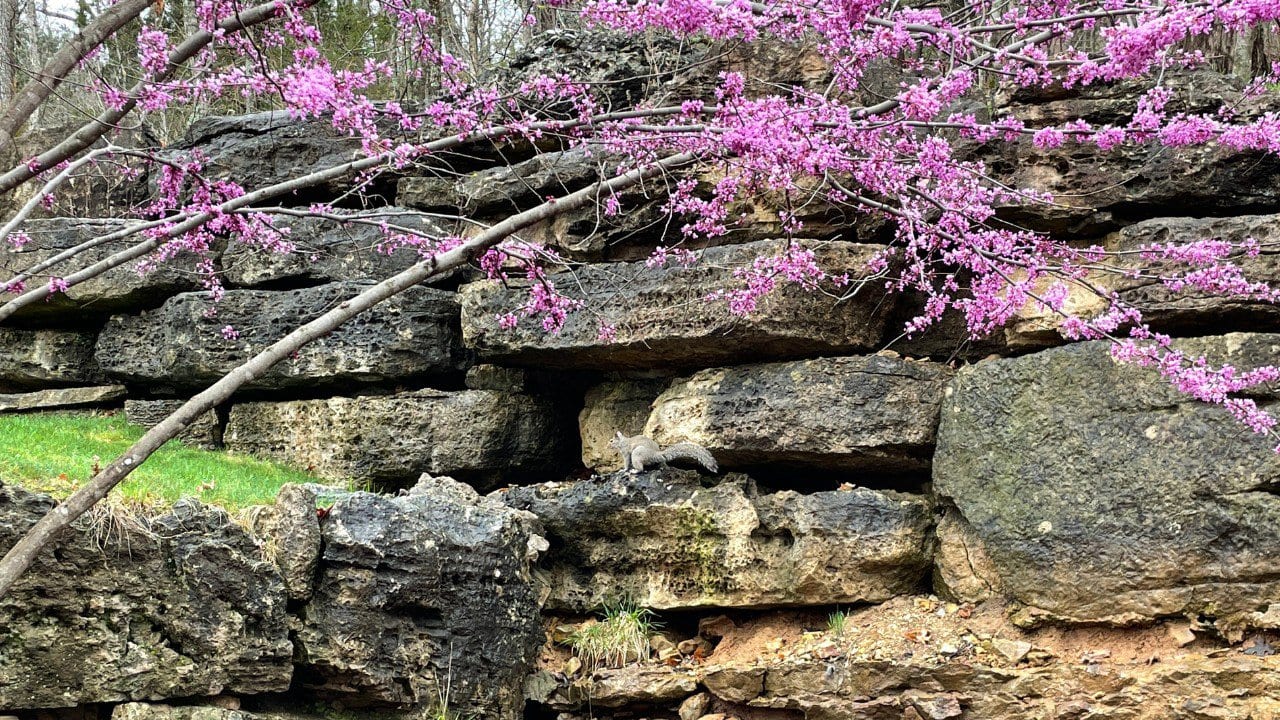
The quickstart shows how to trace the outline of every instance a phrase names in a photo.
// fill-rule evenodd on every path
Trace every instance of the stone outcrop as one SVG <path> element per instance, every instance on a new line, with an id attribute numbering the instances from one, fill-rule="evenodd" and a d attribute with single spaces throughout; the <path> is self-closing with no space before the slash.
<path id="1" fill-rule="evenodd" d="M 485 484 L 538 469 L 546 471 L 560 462 L 560 415 L 551 403 L 532 395 L 479 390 L 451 391 L 422 390 L 386 396 L 336 397 L 320 400 L 244 403 L 232 407 L 224 439 L 231 450 L 284 461 L 327 478 L 395 485 L 410 483 L 421 473 L 448 474 Z"/>
<path id="2" fill-rule="evenodd" d="M 456 179 L 448 177 L 409 177 L 399 180 L 396 202 L 409 207 L 435 211 L 462 212 L 470 216 L 487 216 L 495 214 L 513 214 L 540 203 L 549 195 L 560 195 L 585 187 L 603 174 L 597 167 L 602 161 L 580 148 L 571 150 L 542 153 L 526 161 L 479 171 Z"/>
<path id="3" fill-rule="evenodd" d="M 119 385 L 79 387 L 44 390 L 13 394 L 0 394 L 0 412 L 13 412 L 75 408 L 116 404 L 123 400 L 126 394 L 126 387 Z"/>
<path id="4" fill-rule="evenodd" d="M 353 282 L 341 282 L 310 288 L 278 292 L 249 290 L 229 291 L 216 305 L 207 293 L 185 293 L 171 298 L 161 308 L 138 316 L 114 316 L 100 334 L 96 352 L 98 362 L 109 376 L 128 383 L 145 383 L 151 387 L 204 388 L 295 328 L 361 292 L 367 286 Z M 397 382 L 455 373 L 461 369 L 464 356 L 458 344 L 455 300 L 450 292 L 415 286 L 355 317 L 331 333 L 316 340 L 244 387 L 252 389 L 278 389 Z M 230 325 L 239 336 L 226 338 L 221 329 Z"/>
<path id="5" fill-rule="evenodd" d="M 375 223 L 382 222 L 440 236 L 446 234 L 432 220 L 399 208 L 390 207 L 368 212 L 365 219 L 369 222 L 339 225 L 321 219 L 281 217 L 274 219 L 275 226 L 288 233 L 288 240 L 297 248 L 290 254 L 270 252 L 240 243 L 230 243 L 221 258 L 222 275 L 230 285 L 244 287 L 272 286 L 282 284 L 317 284 L 347 280 L 365 280 L 380 281 L 405 269 L 421 259 L 415 249 L 404 247 L 387 254 L 378 248 L 386 239 Z"/>
<path id="6" fill-rule="evenodd" d="M 553 367 L 618 369 L 702 365 L 869 349 L 879 343 L 884 326 L 883 305 L 875 298 L 861 296 L 844 302 L 796 287 L 783 288 L 764 299 L 750 317 L 736 317 L 723 302 L 707 302 L 708 295 L 743 288 L 743 281 L 733 276 L 734 269 L 748 267 L 755 258 L 785 251 L 786 241 L 766 241 L 702 250 L 692 267 L 647 268 L 643 262 L 588 265 L 570 274 L 555 274 L 551 279 L 560 288 L 577 295 L 576 287 L 593 312 L 573 314 L 560 332 L 552 335 L 527 319 L 511 331 L 498 327 L 498 315 L 515 311 L 524 301 L 519 284 L 509 289 L 497 281 L 483 281 L 465 286 L 461 290 L 464 342 L 485 359 Z M 856 276 L 880 248 L 841 241 L 813 246 L 818 264 L 829 272 Z M 600 322 L 613 326 L 616 331 L 613 342 L 600 339 Z"/>
<path id="7" fill-rule="evenodd" d="M 1194 403 L 1150 371 L 1114 363 L 1105 343 L 1087 343 L 968 366 L 957 375 L 944 407 L 933 471 L 936 492 L 955 507 L 961 546 L 978 544 L 989 560 L 971 568 L 981 579 L 949 588 L 962 597 L 972 588 L 993 587 L 1026 606 L 1024 621 L 1048 618 L 1079 622 L 1133 623 L 1183 613 L 1226 618 L 1280 601 L 1280 504 L 1277 500 L 1280 466 L 1267 438 L 1251 435 L 1221 408 Z M 1280 336 L 1237 334 L 1180 342 L 1180 349 L 1243 368 L 1271 362 L 1280 350 Z M 1257 397 L 1267 403 L 1275 399 L 1274 388 L 1264 388 Z"/>
<path id="8" fill-rule="evenodd" d="M 125 417 L 128 423 L 149 428 L 156 426 L 184 404 L 186 400 L 126 400 L 124 404 Z M 211 450 L 221 447 L 222 441 L 222 427 L 215 411 L 211 410 L 203 413 L 177 434 L 176 439 L 195 447 Z"/>
<path id="9" fill-rule="evenodd" d="M 126 509 L 102 508 L 104 514 L 87 516 L 52 552 L 45 552 L 0 602 L 0 708 L 59 708 L 85 704 L 157 698 L 284 691 L 290 685 L 292 669 L 284 587 L 274 569 L 262 560 L 255 542 L 222 511 L 183 500 L 169 513 L 149 520 L 128 515 Z M 0 483 L 0 548 L 8 549 L 40 517 L 53 508 L 52 499 Z"/>
<path id="10" fill-rule="evenodd" d="M 0 390 L 30 389 L 55 385 L 89 384 L 100 381 L 102 377 L 93 358 L 93 349 L 97 337 L 92 333 L 54 330 L 25 330 L 0 328 Z"/>
<path id="11" fill-rule="evenodd" d="M 729 474 L 712 487 L 703 488 L 696 472 L 664 470 L 634 476 L 620 473 L 598 480 L 514 488 L 499 493 L 503 502 L 538 515 L 554 548 L 545 561 L 549 608 L 582 612 L 625 596 L 644 608 L 670 609 L 880 602 L 919 585 L 931 562 L 933 518 L 929 501 L 925 497 L 860 488 L 803 495 L 790 491 L 761 495 L 747 476 Z"/>
<path id="12" fill-rule="evenodd" d="M 72 316 L 78 322 L 119 312 L 132 312 L 160 305 L 166 298 L 176 293 L 198 289 L 197 260 L 193 255 L 183 253 L 149 271 L 139 274 L 136 263 L 129 263 L 71 287 L 64 293 L 56 293 L 47 300 L 26 306 L 13 316 L 19 319 L 41 321 L 56 319 L 65 323 Z M 7 279 L 62 252 L 95 238 L 118 231 L 138 221 L 105 219 L 56 218 L 28 221 L 20 228 L 31 240 L 20 249 L 0 248 L 0 275 Z M 77 269 L 102 260 L 140 241 L 136 235 L 120 240 L 112 241 L 81 252 L 71 263 Z M 62 264 L 38 275 L 27 284 L 47 282 L 49 275 L 67 271 Z"/>
<path id="13" fill-rule="evenodd" d="M 477 495 L 468 487 L 447 478 L 424 477 L 406 496 L 390 497 L 357 492 L 338 499 L 322 524 L 323 550 L 315 593 L 302 612 L 297 638 L 301 686 L 314 692 L 357 703 L 434 705 L 447 696 L 450 711 L 460 716 L 515 720 L 522 716 L 524 678 L 544 637 L 529 568 L 545 545 L 533 517 Z"/>
<path id="14" fill-rule="evenodd" d="M 708 448 L 724 467 L 776 464 L 832 470 L 895 473 L 920 471 L 929 467 L 944 386 L 953 373 L 945 366 L 933 362 L 907 360 L 888 355 L 841 357 L 704 370 L 673 382 L 654 402 L 644 432 L 663 445 L 689 440 Z"/>

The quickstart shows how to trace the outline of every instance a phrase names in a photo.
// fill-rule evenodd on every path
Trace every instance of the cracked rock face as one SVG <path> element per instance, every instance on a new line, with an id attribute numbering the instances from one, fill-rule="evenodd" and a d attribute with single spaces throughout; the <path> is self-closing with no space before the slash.
<path id="1" fill-rule="evenodd" d="M 939 558 L 981 558 L 967 567 L 944 567 L 940 574 L 958 597 L 996 589 L 1027 606 L 1025 622 L 1043 618 L 1071 621 L 1127 623 L 1191 612 L 1222 618 L 1265 608 L 1280 597 L 1280 461 L 1267 438 L 1250 434 L 1221 408 L 1195 403 L 1149 371 L 1113 362 L 1104 343 L 1083 343 L 1016 358 L 983 362 L 962 369 L 951 386 L 943 413 L 933 471 L 936 493 L 957 510 L 949 516 L 950 538 Z M 1280 352 L 1280 335 L 1235 334 L 1178 342 L 1184 351 L 1244 368 L 1270 363 Z M 1275 401 L 1275 388 L 1267 386 L 1254 395 L 1262 405 Z"/>
<path id="2" fill-rule="evenodd" d="M 86 521 L 82 521 L 51 551 L 46 551 L 0 603 L 0 708 L 59 708 L 84 704 L 172 697 L 278 692 L 288 689 L 293 671 L 284 586 L 274 568 L 264 561 L 255 542 L 222 511 L 184 500 L 169 513 L 150 520 L 149 531 L 112 534 L 96 545 Z M 0 549 L 7 549 L 39 518 L 54 506 L 50 498 L 0 483 Z"/>
<path id="3" fill-rule="evenodd" d="M 697 472 L 662 470 L 634 476 L 620 473 L 595 480 L 511 488 L 496 495 L 509 505 L 532 512 L 541 519 L 553 548 L 544 563 L 550 608 L 582 612 L 626 596 L 644 608 L 668 609 L 880 602 L 916 587 L 928 571 L 933 545 L 931 504 L 922 496 L 860 488 L 803 495 L 789 491 L 760 496 L 750 477 L 729 474 L 707 489 L 702 486 Z"/>
<path id="4" fill-rule="evenodd" d="M 323 548 L 315 594 L 303 610 L 297 634 L 300 686 L 350 703 L 396 705 L 437 703 L 448 685 L 449 708 L 459 716 L 515 720 L 522 715 L 524 679 L 544 638 L 530 567 L 545 544 L 531 515 L 512 509 L 450 479 L 425 476 L 408 494 L 397 498 L 357 492 L 339 498 L 322 524 Z"/>
<path id="5" fill-rule="evenodd" d="M 50 330 L 27 330 L 0 328 L 0 392 L 17 389 L 32 389 L 54 385 L 95 383 L 103 378 L 93 358 L 93 349 L 96 337 L 93 333 Z"/>

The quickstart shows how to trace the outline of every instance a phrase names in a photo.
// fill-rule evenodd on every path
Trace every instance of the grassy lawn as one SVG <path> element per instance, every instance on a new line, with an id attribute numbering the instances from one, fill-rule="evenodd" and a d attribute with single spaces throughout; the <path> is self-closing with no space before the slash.
<path id="1" fill-rule="evenodd" d="M 122 413 L 104 414 L 41 413 L 0 415 L 0 479 L 63 498 L 91 476 L 95 463 L 107 464 L 143 435 L 144 428 L 127 424 Z M 270 504 L 279 486 L 291 482 L 316 482 L 316 478 L 284 466 L 238 454 L 200 450 L 171 440 L 137 469 L 113 492 L 147 505 L 167 505 L 186 495 L 233 510 L 256 504 Z"/>

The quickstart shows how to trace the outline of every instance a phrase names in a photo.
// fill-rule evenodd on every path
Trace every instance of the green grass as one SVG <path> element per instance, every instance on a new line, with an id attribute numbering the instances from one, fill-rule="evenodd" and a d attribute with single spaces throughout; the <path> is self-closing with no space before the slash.
<path id="1" fill-rule="evenodd" d="M 127 424 L 122 414 L 39 413 L 33 414 L 0 415 L 0 480 L 63 498 L 93 475 L 95 465 L 106 465 L 142 436 L 145 429 Z M 132 473 L 114 492 L 137 504 L 159 506 L 171 504 L 183 496 L 194 496 L 207 503 L 216 504 L 233 511 L 250 505 L 271 504 L 279 487 L 285 483 L 317 482 L 314 477 L 281 465 L 233 453 L 208 451 L 186 446 L 171 440 Z"/>
<path id="2" fill-rule="evenodd" d="M 601 619 L 597 622 L 585 625 L 571 634 L 565 641 L 589 672 L 602 667 L 621 667 L 633 662 L 642 662 L 648 659 L 650 654 L 649 636 L 659 627 L 650 610 L 639 607 L 628 599 L 615 604 L 604 604 Z"/>

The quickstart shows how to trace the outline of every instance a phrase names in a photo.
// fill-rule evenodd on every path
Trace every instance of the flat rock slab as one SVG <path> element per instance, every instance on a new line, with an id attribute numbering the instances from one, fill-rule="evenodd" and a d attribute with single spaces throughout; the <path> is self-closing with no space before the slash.
<path id="1" fill-rule="evenodd" d="M 689 471 L 662 470 L 633 475 L 620 473 L 594 480 L 513 488 L 495 495 L 508 504 L 539 516 L 553 547 L 544 563 L 549 608 L 583 613 L 625 596 L 644 608 L 667 609 L 793 605 L 826 605 L 882 601 L 918 586 L 931 566 L 933 516 L 929 501 L 922 496 L 861 488 L 804 495 L 789 491 L 760 496 L 751 478 L 732 473 L 710 488 L 703 488 L 697 474 Z"/>
<path id="2" fill-rule="evenodd" d="M 280 291 L 232 290 L 215 304 L 207 293 L 186 293 L 171 298 L 159 309 L 136 316 L 114 316 L 101 333 L 96 350 L 98 362 L 109 376 L 120 381 L 187 390 L 206 387 L 303 323 L 316 318 L 368 287 L 361 283 L 343 282 L 296 290 Z M 459 372 L 464 364 L 456 327 L 457 309 L 453 293 L 415 286 L 361 314 L 245 385 L 245 389 L 280 389 L 394 382 Z M 225 338 L 221 329 L 230 325 L 240 336 Z"/>
<path id="3" fill-rule="evenodd" d="M 47 330 L 27 330 L 0 328 L 0 390 L 35 389 L 52 385 L 89 384 L 101 381 L 102 376 L 92 355 L 97 334 L 90 332 Z"/>
<path id="4" fill-rule="evenodd" d="M 498 316 L 515 311 L 526 300 L 520 286 L 506 287 L 496 280 L 465 285 L 461 291 L 464 342 L 482 357 L 509 363 L 568 368 L 629 369 L 680 366 L 697 366 L 872 348 L 881 340 L 886 315 L 879 297 L 862 296 L 844 302 L 796 287 L 785 287 L 762 300 L 757 311 L 747 318 L 731 315 L 724 301 L 707 301 L 710 294 L 744 288 L 744 281 L 733 276 L 733 270 L 749 266 L 756 258 L 775 256 L 786 249 L 785 241 L 772 240 L 702 250 L 692 267 L 647 268 L 643 262 L 594 264 L 551 277 L 558 288 L 585 302 L 592 311 L 572 314 L 560 333 L 553 335 L 528 318 L 511 331 L 498 327 Z M 841 242 L 814 245 L 818 265 L 836 275 L 847 273 L 856 278 L 881 247 Z M 612 342 L 600 339 L 600 321 L 616 328 Z"/>
<path id="5" fill-rule="evenodd" d="M 537 534 L 537 520 L 447 478 L 425 478 L 405 496 L 391 497 L 357 492 L 338 498 L 322 523 L 323 549 L 313 598 L 302 610 L 296 636 L 302 689 L 336 698 L 351 697 L 355 702 L 432 706 L 447 692 L 450 710 L 460 716 L 515 720 L 523 716 L 523 682 L 545 637 L 530 567 L 546 544 Z"/>
<path id="6" fill-rule="evenodd" d="M 425 390 L 386 396 L 344 397 L 302 401 L 245 403 L 232 406 L 224 440 L 230 450 L 276 459 L 300 467 L 306 467 L 321 477 L 401 485 L 410 483 L 422 473 L 447 474 L 479 482 L 493 482 L 508 473 L 519 474 L 542 469 L 559 461 L 560 416 L 548 401 L 529 395 L 480 390 L 450 391 Z"/>
<path id="7" fill-rule="evenodd" d="M 340 224 L 317 218 L 275 217 L 273 225 L 288 233 L 288 241 L 295 245 L 295 251 L 288 254 L 267 251 L 240 243 L 231 243 L 223 254 L 221 262 L 223 276 L 230 285 L 242 287 L 255 287 L 287 282 L 316 284 L 346 280 L 382 280 L 408 268 L 421 259 L 413 248 L 400 248 L 388 253 L 380 248 L 386 238 L 376 224 L 381 222 L 442 236 L 446 234 L 430 219 L 403 209 L 391 207 L 369 212 L 365 219 L 375 224 L 359 223 Z"/>
<path id="8" fill-rule="evenodd" d="M 947 521 L 959 552 L 940 552 L 940 559 L 975 557 L 963 547 L 977 547 L 983 562 L 939 574 L 961 579 L 958 594 L 992 587 L 1029 608 L 1026 619 L 1046 618 L 1066 621 L 1128 623 L 1187 613 L 1223 618 L 1280 601 L 1280 463 L 1271 440 L 1249 433 L 1222 409 L 1193 402 L 1150 371 L 1113 362 L 1105 343 L 1084 343 L 1017 358 L 982 362 L 959 371 L 945 403 L 933 469 L 936 493 L 959 512 Z M 1243 368 L 1273 362 L 1280 350 L 1280 335 L 1235 334 L 1179 342 L 1181 349 Z M 1273 387 L 1257 396 L 1264 404 L 1275 400 Z"/>
<path id="9" fill-rule="evenodd" d="M 189 253 L 184 253 L 146 273 L 139 273 L 137 263 L 128 263 L 52 296 L 46 301 L 37 302 L 20 309 L 13 318 L 43 321 L 52 319 L 64 322 L 70 317 L 101 316 L 121 312 L 133 312 L 157 306 L 167 297 L 176 293 L 200 289 L 196 271 L 197 259 Z M 25 222 L 21 229 L 31 240 L 20 249 L 6 246 L 0 250 L 0 275 L 6 279 L 63 251 L 95 238 L 120 230 L 138 222 L 133 220 L 111 219 L 55 218 Z M 27 283 L 28 288 L 49 283 L 50 275 L 59 277 L 103 259 L 140 241 L 140 236 L 132 236 L 86 250 L 64 264 L 37 275 Z"/>
<path id="10" fill-rule="evenodd" d="M 263 559 L 256 543 L 222 511 L 183 500 L 171 511 L 122 534 L 115 531 L 95 542 L 91 523 L 82 519 L 59 544 L 56 553 L 45 552 L 0 602 L 0 707 L 27 709 L 68 707 L 142 699 L 279 692 L 289 689 L 293 669 L 284 586 L 274 568 Z M 37 519 L 55 507 L 50 498 L 0 483 L 0 548 L 9 549 Z"/>
<path id="11" fill-rule="evenodd" d="M 0 394 L 0 412 L 15 412 L 103 405 L 117 403 L 126 396 L 126 387 L 119 385 L 64 388 L 14 394 Z"/>
<path id="12" fill-rule="evenodd" d="M 655 401 L 644 432 L 664 446 L 685 440 L 706 447 L 726 467 L 768 464 L 881 473 L 917 472 L 929 467 L 944 387 L 953 372 L 942 364 L 878 355 L 763 364 L 705 370 L 673 382 Z"/>

